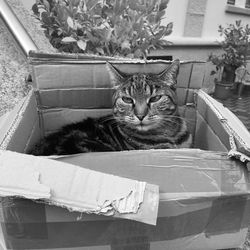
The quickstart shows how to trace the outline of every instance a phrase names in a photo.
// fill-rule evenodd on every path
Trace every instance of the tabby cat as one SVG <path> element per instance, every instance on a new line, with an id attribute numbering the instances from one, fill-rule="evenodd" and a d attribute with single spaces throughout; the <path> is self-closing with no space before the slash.
<path id="1" fill-rule="evenodd" d="M 34 147 L 30 153 L 36 155 L 57 155 L 72 154 L 86 152 L 109 151 L 116 151 L 140 149 L 157 149 L 191 147 L 192 135 L 188 132 L 186 123 L 184 119 L 180 117 L 178 113 L 177 98 L 175 90 L 176 84 L 176 80 L 179 68 L 179 60 L 175 60 L 172 64 L 159 74 L 145 73 L 125 74 L 110 63 L 106 63 L 110 76 L 110 80 L 115 87 L 115 91 L 113 97 L 113 114 L 99 118 L 88 118 L 76 123 L 67 125 L 63 127 L 57 132 L 49 135 Z"/>

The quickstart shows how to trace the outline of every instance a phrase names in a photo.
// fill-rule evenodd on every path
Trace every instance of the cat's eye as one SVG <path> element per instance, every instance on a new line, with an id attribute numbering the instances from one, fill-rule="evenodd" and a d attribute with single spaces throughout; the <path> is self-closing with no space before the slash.
<path id="1" fill-rule="evenodd" d="M 160 100 L 162 96 L 161 95 L 158 95 L 151 97 L 149 100 L 150 103 L 156 102 Z"/>
<path id="2" fill-rule="evenodd" d="M 122 99 L 125 103 L 129 104 L 133 104 L 134 102 L 132 98 L 123 96 Z"/>

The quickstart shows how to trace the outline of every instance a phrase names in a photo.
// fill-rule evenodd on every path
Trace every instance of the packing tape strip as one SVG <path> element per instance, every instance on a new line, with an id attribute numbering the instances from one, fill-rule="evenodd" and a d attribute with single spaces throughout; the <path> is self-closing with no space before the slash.
<path id="1" fill-rule="evenodd" d="M 239 230 L 244 227 L 248 225 L 243 219 L 246 212 L 245 209 L 247 205 L 248 199 L 246 194 L 241 196 L 229 197 L 221 197 L 213 201 L 208 220 L 208 223 L 206 227 L 205 233 L 207 237 L 229 233 L 234 233 L 239 231 Z"/>
<path id="2" fill-rule="evenodd" d="M 217 199 L 213 202 L 212 207 L 190 212 L 176 216 L 158 218 L 156 227 L 142 223 L 127 220 L 115 219 L 88 221 L 56 222 L 46 222 L 46 213 L 44 205 L 35 203 L 30 207 L 30 201 L 19 199 L 7 199 L 2 204 L 3 216 L 1 224 L 3 229 L 6 244 L 8 249 L 32 249 L 65 248 L 98 246 L 109 246 L 113 249 L 117 249 L 121 246 L 129 245 L 131 247 L 136 246 L 140 246 L 148 248 L 151 242 L 160 242 L 173 240 L 205 233 L 208 237 L 222 234 L 238 232 L 239 230 L 248 226 L 247 221 L 242 221 L 243 216 L 246 203 L 246 196 L 232 198 L 232 197 Z"/>

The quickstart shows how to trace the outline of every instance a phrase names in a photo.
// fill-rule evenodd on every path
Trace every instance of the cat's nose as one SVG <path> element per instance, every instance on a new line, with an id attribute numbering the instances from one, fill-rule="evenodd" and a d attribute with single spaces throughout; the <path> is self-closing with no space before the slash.
<path id="1" fill-rule="evenodd" d="M 137 115 L 137 118 L 141 121 L 144 119 L 145 115 Z"/>
<path id="2" fill-rule="evenodd" d="M 147 114 L 148 113 L 148 109 L 147 104 L 146 106 L 143 102 L 142 104 L 140 103 L 136 103 L 134 110 L 134 113 L 141 122 Z"/>

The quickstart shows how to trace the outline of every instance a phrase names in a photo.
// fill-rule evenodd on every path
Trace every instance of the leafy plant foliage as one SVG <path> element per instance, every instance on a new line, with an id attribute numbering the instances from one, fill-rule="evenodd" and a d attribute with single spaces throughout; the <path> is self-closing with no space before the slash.
<path id="1" fill-rule="evenodd" d="M 145 58 L 150 50 L 164 48 L 171 43 L 163 39 L 172 32 L 173 25 L 171 22 L 166 26 L 161 25 L 161 21 L 164 16 L 169 0 L 37 0 L 33 7 L 33 11 L 36 16 L 41 22 L 46 34 L 52 45 L 60 51 L 77 53 L 80 52 L 112 56 L 121 56 L 141 58 Z"/>
<path id="2" fill-rule="evenodd" d="M 236 68 L 246 63 L 246 58 L 250 48 L 250 29 L 248 24 L 245 26 L 242 25 L 241 20 L 237 20 L 234 24 L 230 24 L 225 28 L 220 25 L 218 31 L 224 39 L 221 43 L 221 46 L 224 52 L 219 56 L 211 54 L 208 59 L 216 65 L 218 71 L 224 66 L 224 70 L 233 71 L 233 75 Z M 213 75 L 216 72 L 212 72 Z"/>

